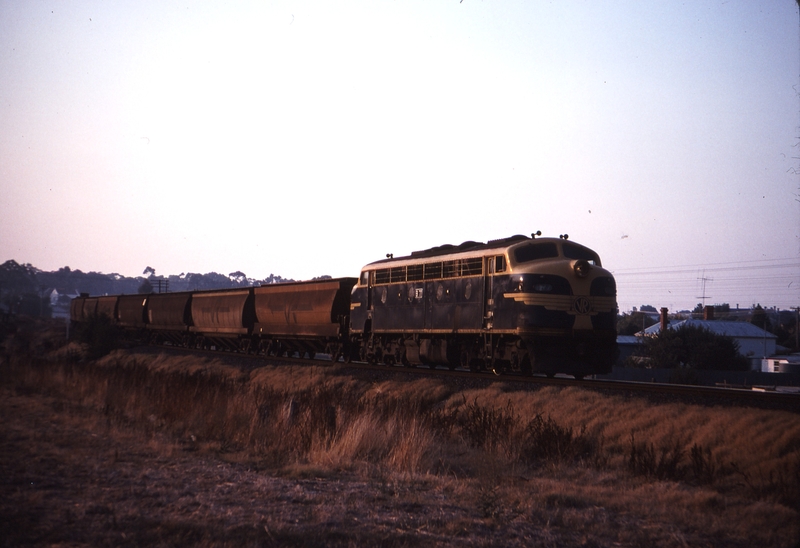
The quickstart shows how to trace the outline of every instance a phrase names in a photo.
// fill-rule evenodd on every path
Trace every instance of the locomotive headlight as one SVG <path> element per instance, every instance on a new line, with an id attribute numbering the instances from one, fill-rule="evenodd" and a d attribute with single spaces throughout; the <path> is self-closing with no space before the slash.
<path id="1" fill-rule="evenodd" d="M 580 278 L 584 278 L 588 276 L 592 266 L 589 262 L 583 259 L 578 259 L 573 264 L 573 268 L 576 275 Z"/>

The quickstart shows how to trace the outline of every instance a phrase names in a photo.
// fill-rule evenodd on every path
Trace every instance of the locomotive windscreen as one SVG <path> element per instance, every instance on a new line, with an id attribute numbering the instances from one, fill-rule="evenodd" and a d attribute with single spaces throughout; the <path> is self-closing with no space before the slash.
<path id="1" fill-rule="evenodd" d="M 519 247 L 514 250 L 514 257 L 517 263 L 522 263 L 537 260 L 552 258 L 556 258 L 559 256 L 557 247 L 555 243 L 536 243 Z"/>
<path id="2" fill-rule="evenodd" d="M 565 242 L 563 245 L 564 256 L 569 259 L 583 259 L 597 266 L 602 266 L 598 255 L 588 248 L 574 244 Z"/>

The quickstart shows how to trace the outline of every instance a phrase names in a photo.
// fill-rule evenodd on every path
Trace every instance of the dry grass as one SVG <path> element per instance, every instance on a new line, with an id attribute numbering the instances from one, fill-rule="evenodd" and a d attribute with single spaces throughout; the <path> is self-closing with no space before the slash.
<path id="1" fill-rule="evenodd" d="M 308 544 L 289 534 L 289 518 L 275 510 L 259 540 L 281 539 L 292 545 L 350 545 L 364 542 L 385 545 L 503 544 L 665 546 L 794 546 L 800 539 L 800 417 L 793 413 L 738 407 L 712 407 L 675 403 L 658 404 L 574 388 L 529 389 L 500 383 L 461 391 L 439 379 L 421 377 L 402 382 L 397 376 L 356 377 L 337 367 L 235 367 L 220 359 L 114 352 L 96 361 L 83 360 L 80 346 L 59 344 L 58 336 L 20 332 L 5 343 L 10 355 L 2 370 L 3 385 L 16 396 L 45 395 L 58 416 L 80 417 L 81 427 L 114 438 L 132 436 L 159 458 L 185 462 L 186 456 L 211 457 L 297 487 L 313 481 L 316 491 L 291 499 L 291 505 L 314 507 L 305 517 L 310 526 Z M 182 530 L 161 531 L 166 544 L 180 542 Z M 52 458 L 68 459 L 68 453 L 52 454 Z"/>

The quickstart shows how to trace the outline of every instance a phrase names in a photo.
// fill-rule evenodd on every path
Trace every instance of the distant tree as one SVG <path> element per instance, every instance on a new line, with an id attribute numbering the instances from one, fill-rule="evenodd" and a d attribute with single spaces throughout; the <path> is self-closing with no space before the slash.
<path id="1" fill-rule="evenodd" d="M 705 306 L 701 303 L 697 303 L 697 304 L 693 310 L 692 309 L 692 313 L 699 314 L 703 313 L 704 307 Z"/>
<path id="2" fill-rule="evenodd" d="M 18 313 L 24 315 L 36 317 L 42 316 L 42 298 L 35 293 L 26 293 L 21 296 L 18 302 L 17 309 Z"/>
<path id="3" fill-rule="evenodd" d="M 769 317 L 764 309 L 758 303 L 753 309 L 750 322 L 760 328 L 770 332 L 772 331 L 772 326 Z"/>
<path id="4" fill-rule="evenodd" d="M 652 367 L 659 368 L 688 368 L 702 370 L 724 370 L 745 371 L 749 369 L 749 364 L 747 359 L 739 353 L 739 343 L 730 337 L 715 334 L 705 328 L 694 326 L 682 326 L 678 329 L 668 329 L 660 332 L 657 336 L 645 338 L 644 353 Z"/>
<path id="5" fill-rule="evenodd" d="M 147 266 L 143 272 L 143 275 L 154 276 L 156 275 L 156 270 L 153 268 L 149 266 Z"/>
<path id="6" fill-rule="evenodd" d="M 139 287 L 137 291 L 140 294 L 149 294 L 153 292 L 153 287 L 149 280 L 145 279 Z"/>
<path id="7" fill-rule="evenodd" d="M 656 321 L 652 319 L 650 315 L 640 312 L 634 312 L 632 313 L 619 315 L 617 319 L 617 331 L 618 335 L 629 336 L 637 333 L 656 323 Z"/>
<path id="8" fill-rule="evenodd" d="M 654 306 L 648 305 L 643 305 L 639 308 L 641 312 L 658 312 L 656 308 Z"/>
<path id="9" fill-rule="evenodd" d="M 271 273 L 268 277 L 260 281 L 259 283 L 264 284 L 271 284 L 278 283 L 293 282 L 296 280 L 292 279 L 287 279 L 282 277 L 278 275 L 275 275 Z"/>
<path id="10" fill-rule="evenodd" d="M 233 272 L 228 275 L 231 280 L 232 281 L 238 284 L 246 283 L 247 282 L 247 278 L 245 274 L 244 273 L 240 271 L 235 271 L 237 272 Z"/>

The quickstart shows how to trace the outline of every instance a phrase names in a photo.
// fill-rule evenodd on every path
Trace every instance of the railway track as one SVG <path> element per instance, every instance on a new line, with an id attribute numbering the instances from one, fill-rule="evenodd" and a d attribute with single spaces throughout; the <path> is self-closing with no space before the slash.
<path id="1" fill-rule="evenodd" d="M 390 373 L 424 376 L 435 376 L 486 383 L 501 382 L 533 387 L 547 386 L 573 387 L 632 395 L 710 405 L 741 405 L 779 409 L 800 413 L 800 392 L 788 392 L 759 389 L 748 389 L 740 387 L 704 386 L 630 381 L 590 378 L 579 380 L 566 376 L 549 377 L 542 375 L 527 376 L 503 374 L 497 375 L 489 371 L 477 373 L 462 369 L 449 369 L 442 367 L 419 367 L 389 366 L 356 361 L 348 363 L 340 360 L 334 364 L 327 355 L 319 354 L 314 357 L 270 356 L 223 351 L 186 348 L 168 345 L 138 347 L 152 351 L 211 356 L 233 361 L 239 366 L 258 367 L 265 365 L 293 365 L 323 367 L 336 366 L 352 370 L 385 374 Z"/>

